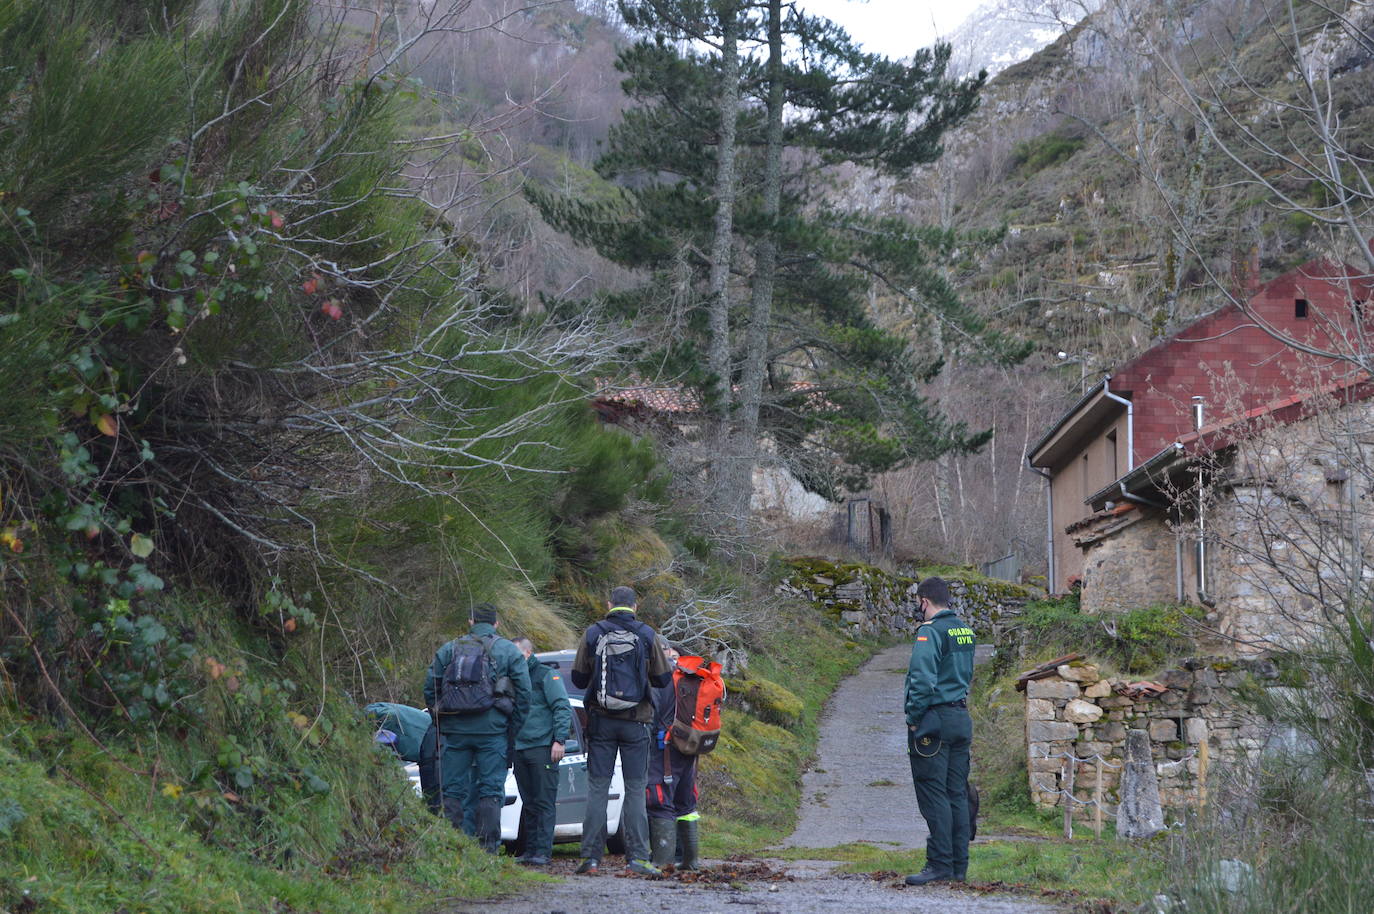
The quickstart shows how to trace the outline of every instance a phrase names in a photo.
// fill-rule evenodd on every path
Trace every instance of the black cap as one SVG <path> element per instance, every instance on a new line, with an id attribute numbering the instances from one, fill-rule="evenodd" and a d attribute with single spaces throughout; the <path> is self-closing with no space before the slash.
<path id="1" fill-rule="evenodd" d="M 473 623 L 484 623 L 495 624 L 497 620 L 497 611 L 495 606 L 488 602 L 485 602 L 474 605 L 469 616 Z"/>

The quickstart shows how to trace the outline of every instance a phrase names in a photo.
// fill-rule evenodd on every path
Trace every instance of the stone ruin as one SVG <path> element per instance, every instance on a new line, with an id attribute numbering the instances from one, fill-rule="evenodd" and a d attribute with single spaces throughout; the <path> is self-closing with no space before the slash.
<path id="1" fill-rule="evenodd" d="M 1122 799 L 1121 783 L 1129 731 L 1140 731 L 1154 766 L 1160 805 L 1175 816 L 1203 800 L 1208 766 L 1241 758 L 1264 748 L 1271 729 L 1236 702 L 1232 692 L 1246 685 L 1277 687 L 1278 671 L 1272 661 L 1195 658 L 1143 682 L 1126 677 L 1104 677 L 1097 666 L 1088 662 L 1064 663 L 1042 678 L 1026 681 L 1025 725 L 1029 786 L 1033 802 L 1041 808 L 1063 807 L 1071 780 L 1073 817 L 1089 822 L 1094 816 L 1093 801 L 1100 798 L 1107 816 L 1114 816 Z M 1068 773 L 1064 756 L 1080 759 Z"/>

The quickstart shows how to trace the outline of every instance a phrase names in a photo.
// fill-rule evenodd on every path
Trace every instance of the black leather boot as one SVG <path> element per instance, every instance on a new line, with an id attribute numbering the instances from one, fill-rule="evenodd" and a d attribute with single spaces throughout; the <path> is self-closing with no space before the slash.
<path id="1" fill-rule="evenodd" d="M 920 873 L 907 876 L 904 884 L 911 886 L 919 886 L 934 882 L 952 881 L 953 875 L 949 870 L 934 868 L 928 864 Z"/>
<path id="2" fill-rule="evenodd" d="M 483 797 L 478 800 L 476 811 L 476 828 L 478 840 L 483 850 L 494 855 L 499 851 L 501 823 L 500 825 L 501 798 L 495 797 Z"/>

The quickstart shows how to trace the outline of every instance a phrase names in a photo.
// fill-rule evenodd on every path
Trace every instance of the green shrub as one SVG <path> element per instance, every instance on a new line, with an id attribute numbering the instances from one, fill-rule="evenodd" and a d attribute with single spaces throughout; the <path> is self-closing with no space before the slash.
<path id="1" fill-rule="evenodd" d="M 1195 607 L 1174 605 L 1159 605 L 1135 609 L 1122 613 L 1083 614 L 1078 595 L 1074 593 L 1063 597 L 1051 597 L 1028 604 L 1017 623 L 1024 648 L 1034 654 L 1081 652 L 1099 660 L 1115 662 L 1124 673 L 1143 673 L 1158 668 L 1170 658 L 1191 647 L 1189 620 L 1201 618 L 1203 611 Z"/>
<path id="2" fill-rule="evenodd" d="M 1169 841 L 1169 884 L 1163 890 L 1179 907 L 1195 914 L 1235 914 L 1252 911 L 1301 911 L 1305 914 L 1342 914 L 1369 909 L 1369 900 L 1374 894 L 1374 834 L 1359 811 L 1368 808 L 1368 787 L 1362 780 L 1324 768 L 1315 758 L 1278 757 L 1258 767 L 1229 772 L 1235 793 L 1221 798 Z"/>
<path id="3" fill-rule="evenodd" d="M 1025 174 L 1029 175 L 1067 160 L 1087 143 L 1084 137 L 1070 135 L 1059 132 L 1052 132 L 1017 144 L 1012 153 L 1012 160 L 1015 166 Z"/>

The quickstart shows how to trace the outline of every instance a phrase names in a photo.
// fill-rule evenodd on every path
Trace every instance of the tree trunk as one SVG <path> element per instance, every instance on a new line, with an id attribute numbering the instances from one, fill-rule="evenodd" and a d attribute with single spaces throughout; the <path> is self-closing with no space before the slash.
<path id="1" fill-rule="evenodd" d="M 719 98 L 720 128 L 715 181 L 716 210 L 714 220 L 714 235 L 710 256 L 708 325 L 709 331 L 708 366 L 714 377 L 714 405 L 715 431 L 717 444 L 727 444 L 731 401 L 731 353 L 729 329 L 730 302 L 729 289 L 736 183 L 735 169 L 736 147 L 735 136 L 740 101 L 738 39 L 740 24 L 740 10 L 737 2 L 730 0 L 721 9 L 722 46 L 720 94 Z M 728 468 L 717 465 L 713 488 L 719 491 L 729 476 Z"/>
<path id="2" fill-rule="evenodd" d="M 769 0 L 768 29 L 769 55 L 767 69 L 768 86 L 766 143 L 761 210 L 767 222 L 756 250 L 743 372 L 740 388 L 740 409 L 732 456 L 734 465 L 732 498 L 736 506 L 738 531 L 744 533 L 748 521 L 753 471 L 758 451 L 760 410 L 767 365 L 767 356 L 777 258 L 776 219 L 780 209 L 784 92 L 782 73 L 782 0 Z"/>

